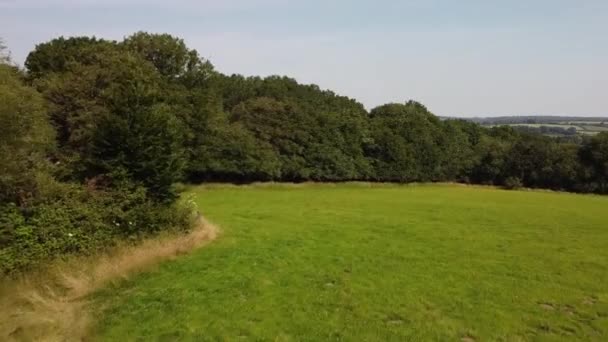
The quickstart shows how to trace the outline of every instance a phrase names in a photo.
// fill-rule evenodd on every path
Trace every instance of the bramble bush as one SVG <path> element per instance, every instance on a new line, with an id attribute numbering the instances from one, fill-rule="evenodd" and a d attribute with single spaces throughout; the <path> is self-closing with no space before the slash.
<path id="1" fill-rule="evenodd" d="M 45 196 L 28 208 L 21 208 L 11 203 L 0 206 L 0 274 L 7 274 L 35 267 L 58 257 L 86 253 L 93 253 L 113 245 L 118 239 L 136 241 L 145 236 L 169 229 L 186 230 L 192 226 L 193 208 L 183 203 L 176 203 L 169 205 L 152 200 L 147 194 L 146 189 L 139 187 L 106 190 L 88 189 L 78 185 L 50 181 L 41 191 Z"/>

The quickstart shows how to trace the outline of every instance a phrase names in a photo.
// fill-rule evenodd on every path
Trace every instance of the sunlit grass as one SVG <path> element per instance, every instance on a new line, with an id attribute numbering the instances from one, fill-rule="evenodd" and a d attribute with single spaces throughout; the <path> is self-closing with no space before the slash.
<path id="1" fill-rule="evenodd" d="M 247 340 L 292 341 L 355 340 L 359 341 L 446 340 L 608 340 L 608 198 L 545 192 L 510 192 L 488 188 L 451 185 L 429 185 L 409 186 L 345 184 L 331 185 L 225 187 L 221 186 L 195 188 L 191 191 L 205 216 L 222 228 L 222 236 L 210 246 L 104 291 L 95 298 L 103 308 L 95 333 L 102 340 Z"/>

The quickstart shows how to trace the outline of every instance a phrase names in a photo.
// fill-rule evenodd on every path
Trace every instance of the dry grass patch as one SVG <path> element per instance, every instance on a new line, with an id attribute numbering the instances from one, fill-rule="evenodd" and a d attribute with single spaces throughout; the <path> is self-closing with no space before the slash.
<path id="1" fill-rule="evenodd" d="M 28 275 L 15 280 L 5 280 L 0 286 L 0 340 L 19 341 L 41 340 L 46 341 L 80 341 L 86 338 L 89 319 L 86 297 L 110 282 L 125 279 L 130 275 L 149 268 L 165 260 L 169 260 L 198 248 L 215 239 L 218 233 L 217 227 L 202 218 L 196 228 L 187 234 L 177 236 L 168 234 L 145 240 L 137 245 L 121 245 L 102 255 L 87 257 L 80 257 L 56 263 L 43 272 Z"/>

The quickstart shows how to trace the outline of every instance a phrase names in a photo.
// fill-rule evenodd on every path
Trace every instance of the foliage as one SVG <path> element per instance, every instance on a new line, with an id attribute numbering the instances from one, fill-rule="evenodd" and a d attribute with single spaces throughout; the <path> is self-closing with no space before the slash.
<path id="1" fill-rule="evenodd" d="M 370 112 L 372 137 L 373 143 L 368 150 L 374 164 L 377 180 L 402 181 L 433 181 L 441 179 L 441 148 L 440 144 L 441 128 L 441 122 L 422 105 L 413 101 L 403 104 L 388 104 L 375 108 Z"/>
<path id="2" fill-rule="evenodd" d="M 35 175 L 45 167 L 45 154 L 53 147 L 53 131 L 48 119 L 44 103 L 41 97 L 36 91 L 21 84 L 20 74 L 14 67 L 4 64 L 0 64 L 0 202 L 13 202 L 23 204 L 36 193 Z"/>
<path id="3" fill-rule="evenodd" d="M 580 151 L 580 156 L 584 165 L 588 168 L 588 173 L 586 179 L 588 183 L 591 183 L 591 188 L 590 190 L 604 193 L 608 193 L 608 132 L 602 132 L 585 142 Z"/>
<path id="4" fill-rule="evenodd" d="M 57 129 L 58 150 L 55 157 L 62 165 L 57 172 L 64 179 L 82 181 L 103 174 L 109 178 L 124 177 L 145 187 L 159 199 L 172 199 L 171 184 L 182 179 L 192 181 L 329 181 L 368 180 L 406 182 L 421 181 L 452 181 L 504 185 L 507 179 L 519 178 L 523 186 L 575 191 L 606 192 L 606 172 L 602 162 L 602 144 L 597 142 L 602 137 L 585 140 L 545 138 L 510 127 L 485 128 L 476 123 L 458 120 L 441 120 L 420 103 L 412 101 L 382 105 L 368 112 L 360 103 L 314 85 L 304 85 L 291 78 L 278 76 L 261 77 L 227 76 L 215 71 L 210 62 L 202 58 L 181 39 L 170 35 L 138 32 L 118 42 L 86 37 L 60 38 L 38 45 L 26 62 L 28 77 L 49 103 L 51 120 Z"/>
<path id="5" fill-rule="evenodd" d="M 92 146 L 91 162 L 97 173 L 120 179 L 125 176 L 129 179 L 143 184 L 151 194 L 162 200 L 171 200 L 176 197 L 171 188 L 172 184 L 180 180 L 185 163 L 181 138 L 183 134 L 180 123 L 175 117 L 171 115 L 166 106 L 158 105 L 150 108 L 136 108 L 123 115 L 108 115 L 102 119 L 95 133 Z"/>
<path id="6" fill-rule="evenodd" d="M 183 40 L 172 36 L 168 34 L 152 34 L 140 31 L 126 38 L 121 44 L 126 50 L 135 52 L 145 60 L 151 62 L 160 74 L 165 77 L 171 79 L 178 79 L 182 82 L 186 82 L 191 87 L 196 85 L 196 78 L 206 78 L 211 76 L 214 67 L 207 61 L 201 59 L 197 51 L 188 49 Z"/>
<path id="7" fill-rule="evenodd" d="M 512 176 L 509 176 L 504 182 L 504 188 L 507 189 L 511 190 L 515 190 L 519 189 L 523 187 L 523 184 L 520 178 Z"/>
<path id="8" fill-rule="evenodd" d="M 502 185 L 513 189 L 521 186 L 583 192 L 608 193 L 608 132 L 584 139 L 555 139 L 506 127 L 484 128 L 478 124 L 459 120 L 442 120 L 417 101 L 385 104 L 367 111 L 361 103 L 313 85 L 299 84 L 295 79 L 280 76 L 252 77 L 222 74 L 181 39 L 167 34 L 136 33 L 118 42 L 91 37 L 61 37 L 39 44 L 28 56 L 23 71 L 12 65 L 6 49 L 0 43 L 0 207 L 3 214 L 0 231 L 4 257 L 12 270 L 51 256 L 95 249 L 115 237 L 154 232 L 171 225 L 184 226 L 173 207 L 177 198 L 175 182 L 211 181 L 246 182 L 265 181 L 332 181 L 369 180 L 383 182 L 460 182 Z M 145 227 L 116 230 L 112 224 L 116 222 L 147 222 Z M 150 218 L 134 217 L 136 210 Z M 58 189 L 53 196 L 46 190 L 50 188 Z"/>
<path id="9" fill-rule="evenodd" d="M 119 188 L 105 191 L 86 189 L 79 185 L 62 183 L 47 178 L 38 183 L 42 184 L 38 202 L 27 208 L 21 208 L 12 203 L 0 205 L 0 273 L 11 273 L 36 266 L 59 256 L 80 253 L 89 253 L 111 246 L 117 238 L 134 239 L 166 229 L 183 229 L 192 225 L 191 218 L 192 209 L 181 205 L 164 205 L 154 201 L 148 196 L 144 188 Z"/>
<path id="10" fill-rule="evenodd" d="M 60 37 L 47 42 L 38 44 L 35 48 L 28 56 L 25 63 L 29 76 L 33 79 L 37 79 L 55 73 L 62 73 L 67 71 L 76 65 L 93 65 L 100 62 L 107 51 L 112 51 L 115 47 L 115 42 L 98 39 L 94 37 L 72 37 L 68 38 Z"/>
<path id="11" fill-rule="evenodd" d="M 238 123 L 234 123 L 209 130 L 203 142 L 197 147 L 191 167 L 191 174 L 193 178 L 203 180 L 208 179 L 238 182 L 259 181 L 266 181 L 279 178 L 280 174 L 280 165 L 278 157 L 270 144 L 256 140 L 252 133 Z"/>
<path id="12" fill-rule="evenodd" d="M 39 45 L 28 59 L 29 75 L 50 104 L 53 121 L 58 128 L 59 156 L 68 170 L 68 178 L 82 180 L 102 173 L 111 178 L 121 176 L 143 185 L 160 199 L 173 197 L 170 184 L 179 180 L 183 168 L 185 180 L 246 182 L 261 181 L 333 181 L 366 180 L 406 182 L 419 181 L 452 181 L 502 185 L 510 178 L 519 178 L 523 186 L 576 191 L 605 191 L 604 172 L 593 156 L 574 140 L 543 138 L 507 127 L 485 128 L 475 123 L 458 120 L 440 120 L 423 105 L 414 101 L 382 105 L 367 112 L 360 103 L 313 85 L 304 85 L 291 78 L 278 76 L 261 77 L 227 76 L 216 72 L 211 64 L 185 45 L 183 40 L 169 35 L 138 32 L 117 43 L 89 38 L 61 38 Z M 153 139 L 148 136 L 164 127 L 166 132 Z M 602 148 L 586 142 L 587 150 Z"/>
<path id="13" fill-rule="evenodd" d="M 6 63 L 0 65 L 0 274 L 12 273 L 36 266 L 62 255 L 91 252 L 111 245 L 116 238 L 134 238 L 172 228 L 186 229 L 192 225 L 192 210 L 174 202 L 173 184 L 181 178 L 185 162 L 182 138 L 184 125 L 171 111 L 171 106 L 163 104 L 163 92 L 166 82 L 152 64 L 124 52 L 114 43 L 84 38 L 59 39 L 41 45 L 29 56 L 27 65 L 32 68 L 25 78 L 20 70 Z M 27 77 L 37 89 L 29 87 L 23 82 Z"/>

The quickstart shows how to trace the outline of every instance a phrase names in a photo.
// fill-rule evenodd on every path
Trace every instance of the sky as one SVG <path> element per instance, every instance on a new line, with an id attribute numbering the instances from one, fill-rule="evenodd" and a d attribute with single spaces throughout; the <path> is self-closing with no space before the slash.
<path id="1" fill-rule="evenodd" d="M 526 115 L 608 116 L 608 0 L 299 0 L 45 0 L 0 0 L 0 35 L 11 50 L 14 61 L 21 64 L 35 45 L 59 36 L 93 35 L 97 37 L 119 40 L 137 31 L 172 34 L 182 38 L 223 73 L 251 75 L 287 75 L 303 83 L 313 83 L 362 102 L 368 108 L 390 102 L 402 102 L 412 99 L 422 102 L 436 115 L 469 117 L 476 116 Z"/>

